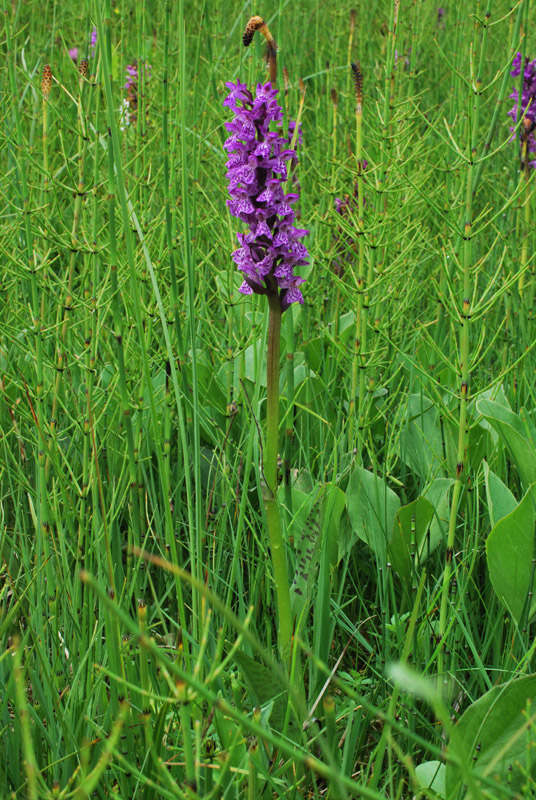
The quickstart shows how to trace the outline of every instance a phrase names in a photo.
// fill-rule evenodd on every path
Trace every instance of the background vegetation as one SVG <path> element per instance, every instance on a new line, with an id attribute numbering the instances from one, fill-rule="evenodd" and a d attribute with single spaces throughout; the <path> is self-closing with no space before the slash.
<path id="1" fill-rule="evenodd" d="M 512 62 L 516 52 L 536 57 L 530 0 L 434 4 L 428 0 L 303 3 L 129 2 L 3 2 L 1 103 L 0 488 L 0 783 L 4 797 L 241 798 L 267 797 L 510 798 L 534 795 L 534 536 L 536 467 L 533 177 L 520 163 L 519 129 L 511 141 Z M 299 224 L 310 229 L 305 304 L 284 314 L 280 392 L 281 503 L 291 575 L 305 550 L 292 596 L 297 622 L 289 687 L 287 672 L 277 663 L 274 590 L 261 496 L 267 320 L 265 298 L 239 295 L 240 278 L 231 259 L 239 224 L 226 209 L 224 82 L 267 80 L 261 40 L 244 50 L 241 35 L 251 14 L 264 14 L 279 45 L 280 97 L 288 121 L 301 113 Z M 359 214 L 356 192 L 356 100 L 350 62 L 359 60 L 363 76 L 364 215 Z M 334 200 L 349 195 L 341 214 Z M 128 88 L 126 65 L 136 66 Z"/>

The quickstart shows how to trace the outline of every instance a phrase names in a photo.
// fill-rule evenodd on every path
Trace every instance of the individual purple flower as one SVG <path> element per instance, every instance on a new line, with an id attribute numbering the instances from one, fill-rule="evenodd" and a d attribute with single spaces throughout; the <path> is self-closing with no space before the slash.
<path id="1" fill-rule="evenodd" d="M 518 120 L 518 108 L 520 104 L 523 117 L 523 123 L 518 134 L 522 146 L 526 139 L 528 153 L 536 153 L 536 140 L 534 134 L 536 126 L 536 59 L 529 61 L 527 56 L 524 67 L 521 103 L 519 103 L 519 91 L 516 87 L 508 97 L 515 99 L 515 104 L 507 113 L 516 124 Z M 511 75 L 518 78 L 521 73 L 521 53 L 517 53 L 513 61 Z M 536 168 L 536 159 L 529 162 L 531 168 Z M 515 130 L 512 126 L 510 130 Z"/>
<path id="2" fill-rule="evenodd" d="M 133 63 L 126 66 L 127 80 L 123 87 L 128 91 L 134 88 L 137 92 L 137 88 L 140 78 L 137 58 Z M 142 77 L 145 81 L 149 79 L 151 75 L 151 65 L 145 62 L 142 65 Z"/>
<path id="3" fill-rule="evenodd" d="M 90 41 L 91 57 L 93 58 L 94 57 L 97 40 L 97 36 L 98 36 L 96 27 L 94 27 L 91 34 Z"/>
<path id="4" fill-rule="evenodd" d="M 233 111 L 234 119 L 225 125 L 230 135 L 224 144 L 229 156 L 226 164 L 230 198 L 227 202 L 231 214 L 247 224 L 250 231 L 236 234 L 240 246 L 231 256 L 245 277 L 239 291 L 244 294 L 278 295 L 283 312 L 294 302 L 303 303 L 303 295 L 298 287 L 306 280 L 294 273 L 295 268 L 308 264 L 308 252 L 301 240 L 310 231 L 295 227 L 295 212 L 293 206 L 299 198 L 299 191 L 285 194 L 283 186 L 297 162 L 296 150 L 290 147 L 296 123 L 290 123 L 288 138 L 283 137 L 279 129 L 284 115 L 276 99 L 277 91 L 270 83 L 258 84 L 255 98 L 245 84 L 228 82 L 226 86 L 231 91 L 223 103 Z M 298 128 L 297 146 L 300 142 L 301 132 Z"/>
<path id="5" fill-rule="evenodd" d="M 94 56 L 97 39 L 97 29 L 98 28 L 94 27 L 91 34 L 90 39 L 90 57 L 93 58 Z M 73 62 L 77 62 L 79 55 L 79 47 L 74 47 L 69 49 L 68 53 Z"/>
<path id="6" fill-rule="evenodd" d="M 138 77 L 138 72 L 137 63 L 136 61 L 132 64 L 126 66 L 127 78 L 124 88 L 128 91 L 132 86 L 137 85 Z"/>

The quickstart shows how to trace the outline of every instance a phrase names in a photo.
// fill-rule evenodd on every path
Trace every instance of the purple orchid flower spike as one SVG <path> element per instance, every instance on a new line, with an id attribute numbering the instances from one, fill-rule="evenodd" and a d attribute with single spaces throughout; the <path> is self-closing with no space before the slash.
<path id="1" fill-rule="evenodd" d="M 536 153 L 536 140 L 534 134 L 536 127 L 536 59 L 530 61 L 525 57 L 521 103 L 521 112 L 523 116 L 523 123 L 518 134 L 522 146 L 526 139 L 526 147 L 527 153 Z M 515 100 L 515 105 L 507 112 L 514 122 L 518 122 L 519 92 L 516 87 L 509 96 Z M 518 78 L 521 73 L 521 53 L 517 53 L 513 61 L 511 75 Z M 528 162 L 530 167 L 536 168 L 536 159 Z"/>
<path id="2" fill-rule="evenodd" d="M 303 296 L 299 287 L 305 279 L 295 274 L 295 268 L 308 264 L 308 252 L 301 240 L 310 231 L 295 227 L 295 214 L 293 206 L 299 198 L 299 193 L 285 193 L 283 185 L 297 161 L 297 151 L 289 147 L 296 124 L 291 122 L 287 139 L 273 127 L 280 128 L 284 116 L 276 98 L 277 90 L 269 83 L 257 85 L 255 98 L 245 84 L 228 82 L 226 86 L 231 91 L 223 103 L 234 112 L 234 119 L 225 124 L 230 135 L 224 145 L 229 155 L 227 163 L 230 198 L 227 202 L 231 214 L 247 224 L 250 232 L 236 234 L 240 245 L 232 257 L 245 279 L 239 290 L 244 294 L 278 295 L 283 312 L 294 302 L 303 303 Z M 299 130 L 297 145 L 302 137 Z"/>

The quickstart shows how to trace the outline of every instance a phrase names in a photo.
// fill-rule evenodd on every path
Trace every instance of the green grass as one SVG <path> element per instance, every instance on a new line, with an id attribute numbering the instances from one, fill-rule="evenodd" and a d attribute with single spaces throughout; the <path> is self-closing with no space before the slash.
<path id="1" fill-rule="evenodd" d="M 534 504 L 531 487 L 536 481 L 533 176 L 520 165 L 520 141 L 510 141 L 511 65 L 516 51 L 536 58 L 531 0 L 446 3 L 442 19 L 431 0 L 350 3 L 243 4 L 169 0 L 44 3 L 3 1 L 0 72 L 1 213 L 0 416 L 0 795 L 7 798 L 294 798 L 526 798 L 536 792 L 534 741 Z M 231 258 L 240 224 L 226 209 L 225 81 L 266 81 L 264 45 L 259 37 L 245 50 L 241 35 L 251 14 L 264 14 L 277 41 L 280 97 L 287 121 L 301 115 L 299 226 L 309 228 L 304 305 L 284 312 L 281 331 L 279 504 L 291 581 L 302 549 L 311 548 L 299 594 L 291 591 L 296 627 L 290 663 L 279 663 L 275 588 L 263 498 L 268 318 L 266 298 L 239 294 L 240 276 Z M 364 98 L 359 118 L 350 62 L 361 64 Z M 143 80 L 128 94 L 126 66 L 136 60 Z M 76 45 L 90 67 L 82 77 L 67 52 Z M 353 194 L 349 213 L 336 214 L 334 198 Z M 53 69 L 50 95 L 42 95 L 43 66 Z M 438 765 L 447 787 L 427 788 Z M 99 33 L 94 54 L 88 46 L 94 25 Z M 129 125 L 119 113 L 123 101 L 129 101 Z M 368 162 L 358 179 L 359 157 Z"/>

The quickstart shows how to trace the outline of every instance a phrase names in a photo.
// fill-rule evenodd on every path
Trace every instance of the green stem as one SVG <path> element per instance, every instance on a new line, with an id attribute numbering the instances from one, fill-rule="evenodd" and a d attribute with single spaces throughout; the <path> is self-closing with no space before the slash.
<path id="1" fill-rule="evenodd" d="M 463 294 L 458 310 L 460 322 L 459 343 L 459 416 L 455 479 L 451 503 L 440 608 L 438 670 L 446 688 L 448 677 L 445 668 L 445 653 L 447 649 L 447 623 L 449 607 L 449 593 L 450 583 L 455 570 L 454 552 L 459 506 L 467 476 L 468 461 L 467 452 L 469 437 L 467 408 L 470 397 L 470 327 L 473 287 L 477 277 L 473 275 L 473 206 L 475 171 L 480 115 L 480 106 L 483 72 L 488 34 L 488 28 L 486 24 L 483 29 L 481 50 L 476 79 L 472 76 L 473 92 L 472 112 L 470 118 L 468 146 L 464 236 L 464 245 L 462 253 L 463 277 Z M 491 1 L 488 3 L 486 20 L 491 12 Z"/>
<path id="2" fill-rule="evenodd" d="M 354 429 L 356 413 L 356 397 L 358 389 L 358 373 L 359 377 L 360 391 L 357 416 L 359 431 L 363 423 L 362 416 L 363 408 L 365 365 L 364 348 L 362 338 L 364 325 L 366 328 L 366 319 L 364 315 L 365 271 L 364 211 L 362 144 L 362 99 L 361 72 L 358 64 L 355 72 L 357 93 L 356 112 L 356 149 L 357 171 L 358 201 L 358 255 L 357 296 L 356 316 L 350 400 L 349 409 L 348 448 L 350 452 L 354 446 Z M 361 87 L 357 88 L 357 81 Z"/>
<path id="3" fill-rule="evenodd" d="M 286 316 L 287 351 L 286 360 L 288 411 L 287 422 L 285 432 L 284 465 L 285 502 L 289 516 L 292 519 L 292 486 L 291 473 L 292 451 L 294 432 L 294 394 L 295 390 L 294 381 L 294 347 L 293 324 L 292 305 L 287 309 Z"/>
<path id="4" fill-rule="evenodd" d="M 289 585 L 285 548 L 282 532 L 277 493 L 277 474 L 279 411 L 279 370 L 281 319 L 282 311 L 278 295 L 268 295 L 269 319 L 267 361 L 267 400 L 266 441 L 264 459 L 264 473 L 266 484 L 265 503 L 272 562 L 275 580 L 278 615 L 278 640 L 280 655 L 286 659 L 290 654 L 290 646 L 292 635 L 292 620 Z"/>

